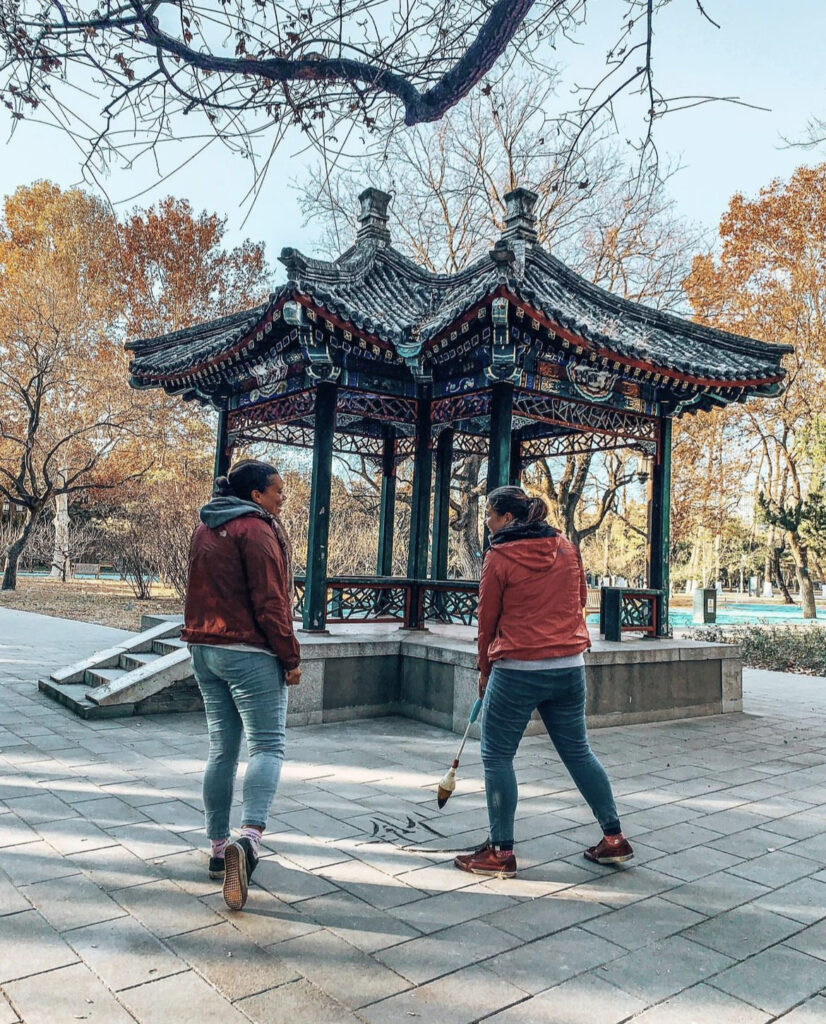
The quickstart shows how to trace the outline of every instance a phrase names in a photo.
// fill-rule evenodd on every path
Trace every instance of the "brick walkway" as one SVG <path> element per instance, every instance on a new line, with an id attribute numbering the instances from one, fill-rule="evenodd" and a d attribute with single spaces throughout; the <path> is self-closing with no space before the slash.
<path id="1" fill-rule="evenodd" d="M 477 743 L 467 749 L 456 794 L 440 814 L 432 790 L 454 753 L 453 735 L 397 718 L 290 730 L 288 755 L 263 858 L 244 913 L 230 914 L 206 875 L 200 816 L 200 776 L 206 749 L 203 720 L 196 715 L 83 723 L 37 694 L 35 675 L 116 640 L 118 632 L 0 609 L 0 988 L 0 1023 L 190 1024 L 392 1022 L 530 1024 L 710 1024 L 824 1024 L 826 1015 L 826 680 L 748 672 L 744 715 L 596 731 L 592 741 L 612 776 L 638 860 L 626 871 L 588 866 L 580 851 L 598 835 L 581 800 L 541 737 L 526 739 L 520 751 L 519 879 L 485 882 L 454 870 L 444 850 L 470 846 L 483 838 L 485 817 Z"/>

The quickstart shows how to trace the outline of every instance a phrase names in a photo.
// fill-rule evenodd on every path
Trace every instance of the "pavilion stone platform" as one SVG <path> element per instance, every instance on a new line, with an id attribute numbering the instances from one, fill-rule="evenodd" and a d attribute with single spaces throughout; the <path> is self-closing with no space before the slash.
<path id="1" fill-rule="evenodd" d="M 398 714 L 459 733 L 463 732 L 477 688 L 475 628 L 461 625 L 434 625 L 426 631 L 403 630 L 392 624 L 365 623 L 363 627 L 330 625 L 329 635 L 300 634 L 302 649 L 302 684 L 290 693 L 289 726 L 308 725 Z M 626 636 L 621 643 L 609 643 L 592 634 L 592 650 L 585 655 L 588 680 L 587 719 L 591 727 L 646 723 L 742 711 L 742 664 L 739 647 L 680 639 L 638 639 Z M 529 723 L 528 733 L 543 730 L 539 719 Z M 478 723 L 470 734 L 478 736 Z"/>

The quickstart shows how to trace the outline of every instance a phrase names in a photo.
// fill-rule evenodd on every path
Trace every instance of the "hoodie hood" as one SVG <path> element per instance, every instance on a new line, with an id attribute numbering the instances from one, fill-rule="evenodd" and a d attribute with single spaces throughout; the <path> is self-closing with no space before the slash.
<path id="1" fill-rule="evenodd" d="M 559 548 L 560 534 L 554 528 L 543 522 L 527 523 L 515 523 L 499 531 L 490 538 L 491 551 L 530 572 L 545 573 L 554 565 Z"/>
<path id="2" fill-rule="evenodd" d="M 258 505 L 251 501 L 245 500 L 232 496 L 218 496 L 213 498 L 201 508 L 199 515 L 201 521 L 208 527 L 213 529 L 221 526 L 233 519 L 252 514 L 268 519 L 267 513 Z"/>

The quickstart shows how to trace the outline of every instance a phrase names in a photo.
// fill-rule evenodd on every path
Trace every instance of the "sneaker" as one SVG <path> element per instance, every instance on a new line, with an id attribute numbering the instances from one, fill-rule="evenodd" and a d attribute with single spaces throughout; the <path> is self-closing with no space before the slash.
<path id="1" fill-rule="evenodd" d="M 624 837 L 619 844 L 611 845 L 603 837 L 598 844 L 585 850 L 583 855 L 588 860 L 597 864 L 606 865 L 618 864 L 633 859 L 634 855 L 633 850 L 629 842 Z"/>
<path id="2" fill-rule="evenodd" d="M 225 870 L 222 894 L 228 908 L 232 910 L 242 910 L 246 902 L 248 891 L 248 881 L 257 865 L 258 859 L 252 848 L 252 844 L 248 838 L 243 837 L 227 845 L 225 852 Z"/>
<path id="3" fill-rule="evenodd" d="M 461 870 L 474 874 L 505 878 L 513 878 L 516 874 L 516 858 L 512 851 L 496 851 L 488 842 L 472 853 L 458 856 L 454 860 L 455 866 Z"/>
<path id="4" fill-rule="evenodd" d="M 210 857 L 208 869 L 210 879 L 215 880 L 223 880 L 225 873 L 225 862 L 224 857 Z"/>

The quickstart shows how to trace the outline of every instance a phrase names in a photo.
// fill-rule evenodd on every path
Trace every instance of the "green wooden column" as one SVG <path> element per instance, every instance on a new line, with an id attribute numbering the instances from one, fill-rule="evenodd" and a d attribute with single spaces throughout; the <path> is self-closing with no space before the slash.
<path id="1" fill-rule="evenodd" d="M 379 531 L 377 562 L 377 576 L 392 576 L 396 485 L 396 460 L 397 442 L 395 436 L 389 436 L 384 439 L 382 457 L 382 472 Z"/>
<path id="2" fill-rule="evenodd" d="M 513 486 L 521 486 L 521 477 L 523 468 L 522 461 L 522 452 L 521 439 L 516 435 L 512 435 L 511 442 L 509 472 L 509 484 Z"/>
<path id="3" fill-rule="evenodd" d="M 511 462 L 513 384 L 508 381 L 497 381 L 492 386 L 487 487 L 488 492 L 498 487 L 508 485 L 510 481 L 510 460 Z"/>
<path id="4" fill-rule="evenodd" d="M 337 384 L 330 381 L 319 381 L 316 386 L 315 420 L 311 490 L 309 513 L 308 547 L 303 626 L 306 631 L 319 632 L 326 630 L 327 555 L 332 469 L 333 441 L 336 413 Z"/>
<path id="5" fill-rule="evenodd" d="M 449 536 L 450 490 L 451 480 L 454 432 L 453 428 L 445 428 L 438 436 L 436 451 L 435 486 L 431 563 L 431 579 L 445 580 L 447 576 Z"/>
<path id="6" fill-rule="evenodd" d="M 430 389 L 426 386 L 422 386 L 418 402 L 415 444 L 408 561 L 408 577 L 414 579 L 425 579 L 427 571 L 432 465 Z"/>
<path id="7" fill-rule="evenodd" d="M 228 437 L 228 411 L 225 407 L 218 410 L 218 421 L 214 462 L 214 478 L 225 475 L 230 467 L 231 453 Z"/>
<path id="8" fill-rule="evenodd" d="M 671 454 L 672 424 L 671 417 L 663 417 L 659 420 L 656 457 L 652 468 L 651 485 L 648 554 L 648 569 L 649 587 L 662 590 L 663 596 L 661 600 L 657 636 L 667 636 L 669 632 L 669 570 L 670 548 Z"/>

